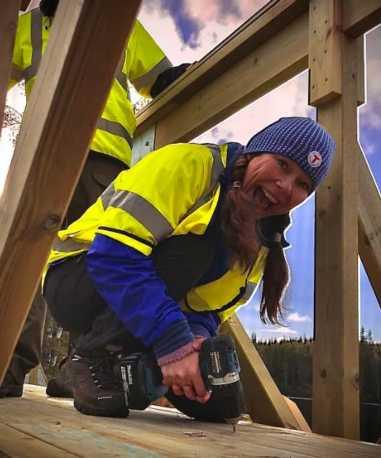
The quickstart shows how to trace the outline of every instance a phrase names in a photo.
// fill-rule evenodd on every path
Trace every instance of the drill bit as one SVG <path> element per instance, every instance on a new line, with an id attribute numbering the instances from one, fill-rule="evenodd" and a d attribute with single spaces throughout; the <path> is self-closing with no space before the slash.
<path id="1" fill-rule="evenodd" d="M 233 418 L 225 419 L 225 420 L 227 423 L 232 425 L 232 432 L 235 433 L 236 433 L 238 421 L 239 421 L 239 417 L 235 418 Z"/>

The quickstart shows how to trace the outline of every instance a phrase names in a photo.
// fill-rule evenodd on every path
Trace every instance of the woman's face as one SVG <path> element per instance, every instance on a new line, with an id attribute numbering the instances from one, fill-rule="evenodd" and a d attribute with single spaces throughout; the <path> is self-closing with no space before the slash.
<path id="1" fill-rule="evenodd" d="M 280 155 L 268 153 L 264 153 L 253 158 L 247 167 L 243 182 L 243 190 L 247 193 L 252 194 L 255 207 L 256 218 L 258 219 L 270 216 L 283 214 L 287 213 L 306 199 L 311 191 L 312 187 L 311 178 L 293 161 Z"/>

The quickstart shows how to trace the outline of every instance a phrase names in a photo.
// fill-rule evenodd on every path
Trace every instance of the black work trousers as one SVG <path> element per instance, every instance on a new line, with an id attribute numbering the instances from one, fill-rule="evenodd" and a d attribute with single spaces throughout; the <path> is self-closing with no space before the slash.
<path id="1" fill-rule="evenodd" d="M 80 217 L 122 170 L 127 168 L 121 161 L 105 155 L 90 151 L 88 158 L 75 191 L 64 222 L 64 228 Z M 38 365 L 41 360 L 42 344 L 43 332 L 46 314 L 46 304 L 42 296 L 39 288 L 33 300 L 29 313 L 15 349 L 13 356 L 8 369 L 8 373 L 17 384 L 23 384 L 25 376 L 29 371 Z"/>
<path id="2" fill-rule="evenodd" d="M 45 282 L 44 295 L 53 316 L 63 328 L 80 334 L 75 345 L 78 353 L 87 354 L 106 348 L 123 348 L 124 353 L 144 352 L 149 350 L 124 327 L 112 310 L 97 292 L 86 268 L 86 254 L 82 254 L 51 267 L 48 272 Z M 166 285 L 168 294 L 177 301 L 183 298 L 190 289 L 195 286 L 211 264 L 216 253 L 215 225 L 203 236 L 190 234 L 182 236 L 172 237 L 160 243 L 153 251 L 152 256 L 157 272 Z M 175 396 L 170 390 L 166 396 L 177 408 L 190 416 L 206 420 L 221 420 L 223 416 L 222 407 L 213 398 L 204 405 L 181 396 Z"/>

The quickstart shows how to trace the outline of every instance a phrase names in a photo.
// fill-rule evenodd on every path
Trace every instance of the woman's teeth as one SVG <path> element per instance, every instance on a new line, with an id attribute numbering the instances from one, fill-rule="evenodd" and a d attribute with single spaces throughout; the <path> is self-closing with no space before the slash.
<path id="1" fill-rule="evenodd" d="M 270 194 L 265 190 L 263 188 L 263 192 L 264 194 L 267 198 L 272 204 L 276 204 L 278 203 L 276 199 Z"/>
<path id="2" fill-rule="evenodd" d="M 258 188 L 256 192 L 255 193 L 255 199 L 260 206 L 264 209 L 267 210 L 273 204 L 271 200 L 266 193 L 262 188 Z"/>

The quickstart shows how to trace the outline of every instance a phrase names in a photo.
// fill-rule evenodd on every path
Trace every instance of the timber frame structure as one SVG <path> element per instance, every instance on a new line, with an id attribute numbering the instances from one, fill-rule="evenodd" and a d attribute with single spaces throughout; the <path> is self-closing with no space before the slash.
<path id="1" fill-rule="evenodd" d="M 140 153 L 170 143 L 188 141 L 304 70 L 309 69 L 309 103 L 317 108 L 317 119 L 336 139 L 337 149 L 332 172 L 316 194 L 315 339 L 313 361 L 313 432 L 352 439 L 359 439 L 358 254 L 362 260 L 377 297 L 381 303 L 381 202 L 379 193 L 357 140 L 357 107 L 364 102 L 364 33 L 381 22 L 381 0 L 273 0 L 195 65 L 138 115 L 137 143 Z M 61 0 L 49 40 L 26 111 L 0 204 L 0 381 L 4 375 L 25 320 L 51 245 L 62 220 L 86 158 L 88 143 L 105 100 L 128 33 L 140 5 L 140 0 Z M 237 318 L 233 317 L 223 327 L 222 332 L 233 334 L 239 351 L 248 410 L 253 422 L 309 432 L 309 427 L 295 405 L 281 394 Z M 18 12 L 22 2 L 18 0 L 3 0 L 0 21 L 0 117 L 2 121 Z M 380 449 L 376 446 L 362 450 L 358 444 L 359 455 L 346 454 L 343 446 L 340 453 L 316 450 L 308 456 L 376 456 Z M 1 415 L 0 430 L 6 419 L 5 411 Z M 306 443 L 313 436 L 307 432 Z"/>

